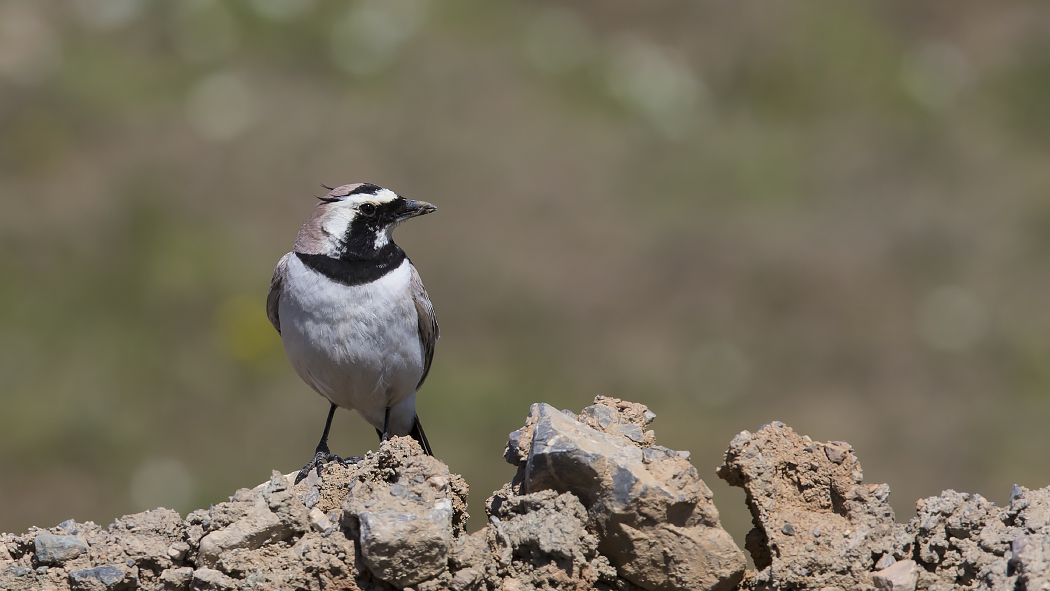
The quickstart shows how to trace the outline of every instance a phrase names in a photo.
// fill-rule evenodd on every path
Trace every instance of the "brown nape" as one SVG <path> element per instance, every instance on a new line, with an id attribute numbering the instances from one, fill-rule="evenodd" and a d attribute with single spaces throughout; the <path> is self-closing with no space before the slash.
<path id="1" fill-rule="evenodd" d="M 320 202 L 315 208 L 311 215 L 302 225 L 297 235 L 294 246 L 294 251 L 305 254 L 313 254 L 334 255 L 334 248 L 323 229 L 322 225 L 324 217 L 331 205 L 330 203 Z M 344 188 L 339 186 L 336 191 Z"/>

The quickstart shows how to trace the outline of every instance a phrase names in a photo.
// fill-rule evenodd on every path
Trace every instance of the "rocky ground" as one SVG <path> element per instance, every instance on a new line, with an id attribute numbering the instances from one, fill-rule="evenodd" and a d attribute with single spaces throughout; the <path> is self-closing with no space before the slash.
<path id="1" fill-rule="evenodd" d="M 707 590 L 810 589 L 828 591 L 859 589 L 914 590 L 1050 589 L 1050 490 L 1014 489 L 1009 507 L 998 507 L 979 496 L 951 491 L 918 502 L 918 515 L 907 524 L 898 524 L 888 503 L 889 486 L 863 483 L 860 465 L 848 442 L 816 442 L 777 422 L 733 438 L 718 476 L 745 490 L 755 526 L 744 543 L 759 570 L 746 570 L 745 554 L 722 528 L 709 490 L 683 452 L 658 446 L 649 425 L 655 417 L 643 405 L 601 397 L 579 414 L 534 404 L 524 427 L 511 434 L 504 457 L 518 468 L 515 478 L 486 500 L 487 527 L 470 535 L 465 531 L 467 484 L 438 460 L 425 455 L 410 438 L 394 438 L 360 461 L 328 465 L 299 484 L 278 473 L 257 488 L 239 490 L 227 501 L 185 517 L 165 508 L 122 517 L 105 528 L 71 520 L 48 529 L 35 528 L 22 535 L 0 534 L 0 590 L 13 591 L 36 589 L 117 591 L 121 590 L 386 589 L 523 591 L 532 589 Z"/>

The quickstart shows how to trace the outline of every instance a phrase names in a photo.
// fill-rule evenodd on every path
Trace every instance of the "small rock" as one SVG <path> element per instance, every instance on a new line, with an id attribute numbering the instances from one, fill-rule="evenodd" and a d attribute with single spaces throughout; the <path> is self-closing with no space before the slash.
<path id="1" fill-rule="evenodd" d="M 882 570 L 887 568 L 891 566 L 897 562 L 893 555 L 888 553 L 884 555 L 876 562 L 875 567 L 876 570 Z"/>
<path id="2" fill-rule="evenodd" d="M 477 578 L 477 573 L 474 569 L 468 568 L 459 571 L 454 575 L 451 586 L 454 591 L 466 591 L 471 588 Z"/>
<path id="3" fill-rule="evenodd" d="M 225 528 L 211 532 L 200 541 L 200 549 L 197 561 L 200 566 L 215 566 L 221 553 L 226 550 L 237 548 L 255 549 L 269 543 L 287 538 L 296 533 L 302 533 L 309 529 L 308 516 L 303 506 L 296 503 L 285 503 L 277 505 L 278 509 L 276 513 L 272 511 L 264 496 L 258 496 L 247 515 Z M 292 495 L 287 489 L 287 483 L 280 474 L 276 472 L 269 488 L 273 488 L 272 501 L 278 495 Z"/>
<path id="4" fill-rule="evenodd" d="M 828 459 L 836 464 L 840 464 L 844 461 L 847 454 L 851 449 L 851 447 L 848 443 L 841 441 L 832 441 L 825 443 L 824 448 L 825 453 Z"/>
<path id="5" fill-rule="evenodd" d="M 75 591 L 114 591 L 126 589 L 134 589 L 137 585 L 137 581 L 128 580 L 129 570 L 122 565 L 110 565 L 74 571 L 70 572 L 68 577 L 71 589 Z"/>
<path id="6" fill-rule="evenodd" d="M 306 495 L 304 499 L 304 505 L 308 508 L 314 508 L 320 501 L 320 495 L 319 490 L 316 486 L 310 488 Z"/>
<path id="7" fill-rule="evenodd" d="M 184 589 L 188 587 L 193 577 L 193 569 L 190 567 L 185 567 L 181 568 L 171 568 L 162 572 L 159 579 L 166 589 Z"/>
<path id="8" fill-rule="evenodd" d="M 83 541 L 73 536 L 42 533 L 35 538 L 34 544 L 37 561 L 42 564 L 60 564 L 68 560 L 75 558 L 88 550 L 88 545 Z"/>
<path id="9" fill-rule="evenodd" d="M 789 523 L 785 523 L 780 530 L 786 535 L 791 536 L 795 536 L 795 531 L 793 526 Z"/>
<path id="10" fill-rule="evenodd" d="M 206 568 L 200 568 L 193 572 L 192 576 L 191 587 L 194 591 L 233 591 L 237 586 L 236 581 L 217 570 Z"/>
<path id="11" fill-rule="evenodd" d="M 452 505 L 450 499 L 438 499 L 432 510 L 424 514 L 387 511 L 378 512 L 366 511 L 359 513 L 361 551 L 366 563 L 374 575 L 400 587 L 414 585 L 438 574 L 446 567 L 452 536 Z"/>
<path id="12" fill-rule="evenodd" d="M 315 488 L 320 486 L 322 482 L 322 477 L 319 475 L 317 470 L 311 470 L 305 479 L 305 481 L 307 488 Z"/>
<path id="13" fill-rule="evenodd" d="M 642 429 L 638 425 L 632 424 L 620 424 L 608 429 L 609 432 L 625 436 L 633 441 L 641 443 L 644 439 L 644 435 Z"/>
<path id="14" fill-rule="evenodd" d="M 918 567 L 914 560 L 905 560 L 896 563 L 886 568 L 873 573 L 872 574 L 873 581 L 876 589 L 887 591 L 915 591 L 918 580 Z"/>
<path id="15" fill-rule="evenodd" d="M 593 418 L 602 429 L 607 430 L 614 425 L 618 424 L 620 421 L 619 413 L 614 409 L 604 405 L 596 405 L 585 407 L 580 414 Z"/>
<path id="16" fill-rule="evenodd" d="M 332 525 L 331 521 L 326 514 L 319 510 L 319 509 L 315 507 L 310 510 L 310 519 L 311 525 L 315 531 L 322 532 L 326 531 Z"/>
<path id="17" fill-rule="evenodd" d="M 175 542 L 168 548 L 167 555 L 174 561 L 180 561 L 185 559 L 190 549 L 188 545 L 184 542 Z"/>

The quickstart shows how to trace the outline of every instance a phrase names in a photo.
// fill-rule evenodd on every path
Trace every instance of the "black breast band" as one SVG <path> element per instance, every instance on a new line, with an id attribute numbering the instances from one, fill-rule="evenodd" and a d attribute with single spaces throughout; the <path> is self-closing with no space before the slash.
<path id="1" fill-rule="evenodd" d="M 296 252 L 296 256 L 308 267 L 343 285 L 354 286 L 373 282 L 398 268 L 406 258 L 404 251 L 399 247 L 391 242 L 378 252 L 375 257 L 362 258 L 346 256 L 339 258 L 316 254 L 307 254 Z"/>

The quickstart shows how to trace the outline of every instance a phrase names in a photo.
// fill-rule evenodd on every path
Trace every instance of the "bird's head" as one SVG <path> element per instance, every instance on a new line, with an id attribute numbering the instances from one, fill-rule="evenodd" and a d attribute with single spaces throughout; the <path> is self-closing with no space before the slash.
<path id="1" fill-rule="evenodd" d="M 391 191 L 370 183 L 357 183 L 336 187 L 323 197 L 312 215 L 301 228 L 295 243 L 295 251 L 305 254 L 321 254 L 337 258 L 369 258 L 378 255 L 383 248 L 392 243 L 392 232 L 397 225 L 407 219 L 435 211 L 436 207 L 429 203 L 403 198 Z"/>

